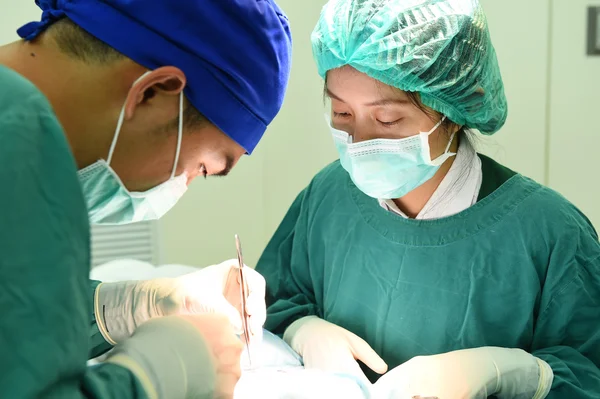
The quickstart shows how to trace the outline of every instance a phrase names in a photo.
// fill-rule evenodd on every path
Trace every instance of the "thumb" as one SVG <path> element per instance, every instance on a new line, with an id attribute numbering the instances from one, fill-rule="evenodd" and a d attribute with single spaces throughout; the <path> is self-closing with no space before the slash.
<path id="1" fill-rule="evenodd" d="M 362 361 L 367 366 L 378 374 L 383 374 L 387 372 L 388 367 L 384 360 L 373 350 L 367 342 L 349 331 L 345 331 L 345 333 L 347 340 L 355 359 Z"/>

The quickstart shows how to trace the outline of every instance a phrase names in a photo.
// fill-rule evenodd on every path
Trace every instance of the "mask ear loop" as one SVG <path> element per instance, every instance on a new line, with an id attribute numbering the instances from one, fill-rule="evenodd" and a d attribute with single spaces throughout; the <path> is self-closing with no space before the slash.
<path id="1" fill-rule="evenodd" d="M 443 116 L 439 122 L 427 133 L 428 137 L 430 135 L 437 130 L 446 119 L 446 116 Z M 443 155 L 441 156 L 448 154 L 448 152 L 450 148 L 456 133 L 453 133 L 450 138 L 446 148 Z"/>
<path id="2" fill-rule="evenodd" d="M 431 135 L 434 132 L 438 129 L 445 120 L 446 118 L 446 116 L 443 116 L 439 122 L 427 133 L 427 136 Z"/>
<path id="3" fill-rule="evenodd" d="M 172 180 L 175 176 L 177 167 L 179 160 L 182 140 L 183 128 L 183 102 L 184 98 L 183 91 L 180 92 L 179 110 L 178 133 L 178 138 L 176 152 L 172 171 L 171 178 Z"/>
<path id="4" fill-rule="evenodd" d="M 456 134 L 457 133 L 453 133 L 450 138 L 444 153 L 445 154 L 450 153 L 448 152 L 450 148 L 454 138 Z"/>
<path id="5" fill-rule="evenodd" d="M 454 155 L 456 154 L 448 152 L 454 139 L 455 133 L 453 133 L 449 141 L 443 154 L 431 161 L 427 138 L 439 128 L 446 119 L 446 116 L 443 116 L 439 122 L 427 133 L 423 132 L 421 134 L 422 139 L 425 140 L 425 145 L 422 146 L 422 154 L 425 159 L 429 159 L 430 164 L 434 165 L 438 161 L 443 157 L 449 155 L 447 154 Z"/>
<path id="6" fill-rule="evenodd" d="M 108 155 L 106 163 L 110 165 L 118 139 L 124 120 L 126 103 L 124 103 L 122 108 L 120 114 L 115 132 L 114 136 Z M 142 75 L 132 84 L 132 88 L 144 77 L 152 71 L 147 71 Z"/>
<path id="7" fill-rule="evenodd" d="M 108 155 L 107 160 L 107 164 L 110 165 L 118 139 L 122 125 L 124 121 L 125 107 L 125 103 L 120 113 L 120 114 L 115 132 L 114 136 Z"/>
<path id="8" fill-rule="evenodd" d="M 453 141 L 456 134 L 456 132 L 454 132 L 451 136 L 448 143 L 443 155 L 445 155 L 449 153 L 449 150 L 451 146 Z M 440 122 L 439 124 L 441 125 L 441 124 L 446 118 L 446 116 L 444 116 Z"/>

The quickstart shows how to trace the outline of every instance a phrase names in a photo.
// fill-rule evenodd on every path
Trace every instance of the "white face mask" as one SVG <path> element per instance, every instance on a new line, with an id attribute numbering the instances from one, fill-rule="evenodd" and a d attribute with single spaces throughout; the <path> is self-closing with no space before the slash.
<path id="1" fill-rule="evenodd" d="M 124 224 L 158 219 L 168 212 L 187 190 L 187 176 L 185 172 L 179 176 L 175 176 L 181 148 L 183 124 L 183 92 L 180 93 L 178 139 L 171 176 L 166 182 L 144 192 L 130 192 L 125 186 L 110 165 L 125 115 L 125 104 L 122 108 L 113 140 L 106 160 L 100 160 L 78 172 L 79 178 L 87 204 L 91 224 Z M 147 72 L 134 82 L 133 87 L 141 79 L 150 72 Z"/>
<path id="2" fill-rule="evenodd" d="M 326 119 L 331 130 L 340 158 L 341 165 L 349 174 L 355 185 L 368 196 L 379 199 L 393 199 L 400 198 L 412 191 L 433 177 L 439 168 L 447 159 L 457 154 L 448 151 L 455 135 L 451 137 L 444 153 L 436 159 L 431 160 L 429 141 L 429 136 L 436 131 L 445 119 L 444 117 L 428 132 L 421 132 L 417 135 L 402 139 L 376 139 L 353 143 L 352 138 L 348 133 L 332 128 L 330 116 L 326 114 Z"/>

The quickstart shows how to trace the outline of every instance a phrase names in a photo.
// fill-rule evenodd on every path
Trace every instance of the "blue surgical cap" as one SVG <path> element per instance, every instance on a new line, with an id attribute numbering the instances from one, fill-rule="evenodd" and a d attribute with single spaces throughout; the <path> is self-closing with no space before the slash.
<path id="1" fill-rule="evenodd" d="M 271 0 L 36 0 L 36 4 L 43 10 L 41 22 L 32 22 L 20 28 L 17 33 L 26 40 L 32 40 L 58 19 L 66 16 L 87 32 L 136 62 L 151 70 L 164 66 L 176 66 L 185 73 L 188 82 L 184 92 L 192 105 L 220 129 L 244 148 L 248 153 L 252 152 L 281 107 L 289 78 L 291 63 L 291 36 L 288 19 L 280 8 Z"/>
<path id="2" fill-rule="evenodd" d="M 445 115 L 456 124 L 479 130 L 483 133 L 492 134 L 502 127 L 507 117 L 507 101 L 495 51 L 492 45 L 485 15 L 478 0 L 330 0 L 324 7 L 312 36 L 313 52 L 320 75 L 324 78 L 328 71 L 345 65 L 349 65 L 375 79 L 404 91 L 419 92 L 423 104 Z"/>

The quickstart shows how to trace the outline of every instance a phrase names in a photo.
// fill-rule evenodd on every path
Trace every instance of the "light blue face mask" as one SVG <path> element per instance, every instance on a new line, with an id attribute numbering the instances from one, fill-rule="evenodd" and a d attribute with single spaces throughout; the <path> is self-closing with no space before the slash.
<path id="1" fill-rule="evenodd" d="M 183 124 L 183 93 L 181 91 L 179 105 L 179 127 L 177 144 L 171 177 L 165 182 L 145 192 L 130 192 L 126 187 L 110 165 L 125 115 L 125 104 L 120 114 L 112 144 L 110 148 L 107 160 L 100 160 L 78 172 L 79 178 L 87 204 L 90 222 L 94 224 L 112 224 L 117 225 L 158 219 L 174 206 L 187 190 L 187 176 L 185 172 L 179 176 L 175 177 L 181 147 Z M 148 73 L 148 71 L 134 83 L 134 85 Z"/>
<path id="2" fill-rule="evenodd" d="M 340 158 L 341 165 L 349 174 L 355 185 L 368 196 L 378 199 L 393 199 L 400 198 L 417 188 L 433 177 L 439 168 L 447 159 L 457 154 L 448 151 L 455 135 L 450 138 L 446 151 L 435 160 L 431 160 L 429 144 L 429 136 L 444 122 L 445 116 L 428 132 L 421 132 L 417 135 L 402 139 L 376 139 L 353 143 L 350 134 L 332 127 L 330 117 L 326 114 L 326 119 L 331 130 Z"/>

